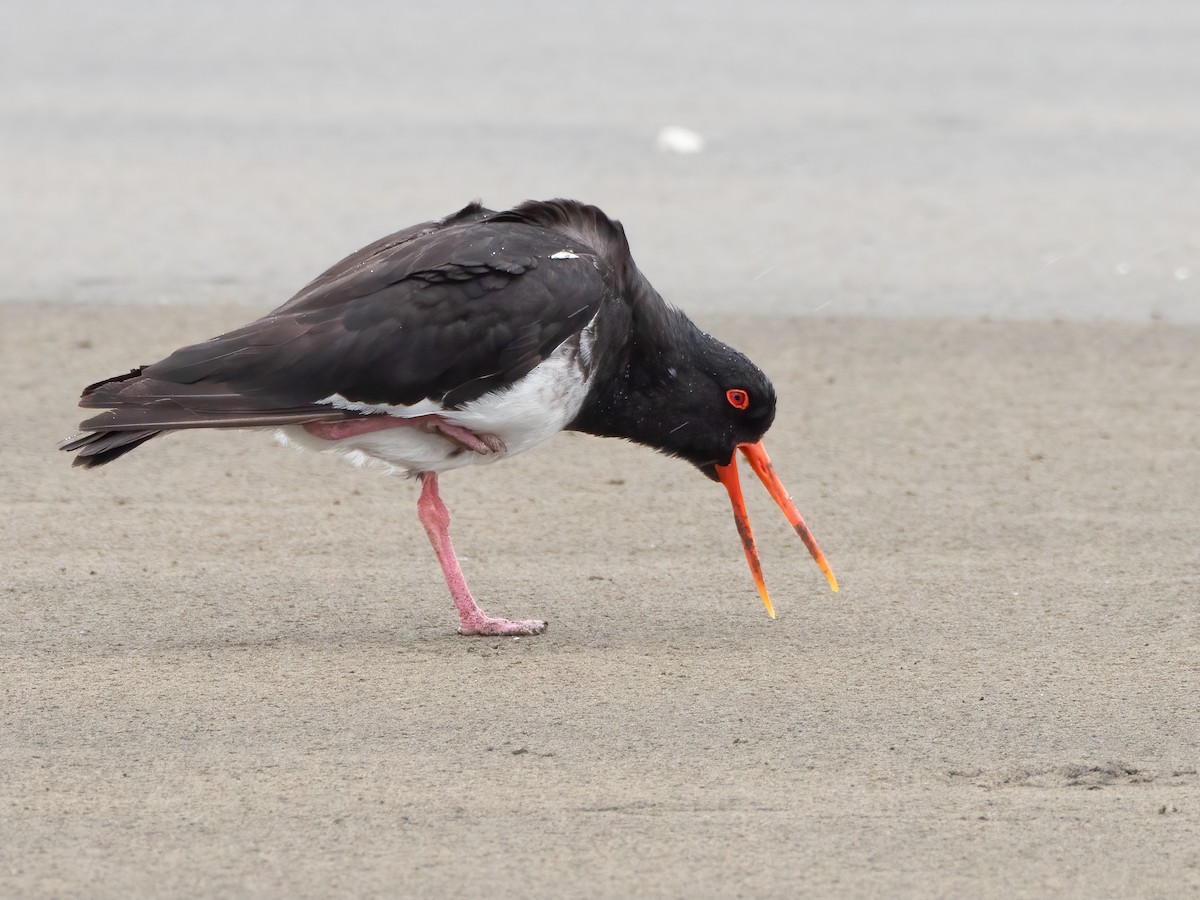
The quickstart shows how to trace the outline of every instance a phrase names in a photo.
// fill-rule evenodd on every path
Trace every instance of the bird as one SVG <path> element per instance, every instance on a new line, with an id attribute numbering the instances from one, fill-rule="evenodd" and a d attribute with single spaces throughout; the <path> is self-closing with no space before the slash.
<path id="1" fill-rule="evenodd" d="M 544 619 L 513 620 L 484 613 L 467 585 L 450 538 L 450 513 L 440 495 L 439 475 L 465 466 L 495 463 L 531 449 L 564 430 L 624 439 L 685 461 L 726 489 L 749 570 L 768 615 L 775 617 L 744 503 L 737 464 L 740 452 L 798 534 L 835 592 L 836 577 L 771 464 L 761 439 L 775 419 L 777 396 L 767 376 L 743 354 L 706 333 L 658 293 L 635 264 L 623 226 L 597 207 L 572 200 L 526 201 L 506 210 L 488 210 L 477 199 L 453 214 L 396 231 L 342 259 L 273 311 L 249 324 L 84 388 L 79 406 L 103 411 L 80 423 L 80 434 L 59 444 L 84 469 L 105 465 L 164 433 L 201 428 L 272 428 L 281 442 L 378 462 L 421 481 L 417 512 L 439 562 L 464 635 L 534 635 L 547 629 Z"/>

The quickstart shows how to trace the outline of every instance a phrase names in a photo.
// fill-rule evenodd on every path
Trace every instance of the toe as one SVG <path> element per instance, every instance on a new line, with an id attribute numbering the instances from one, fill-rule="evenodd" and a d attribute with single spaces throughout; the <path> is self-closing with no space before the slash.
<path id="1" fill-rule="evenodd" d="M 512 621 L 504 619 L 487 618 L 478 621 L 464 622 L 460 625 L 459 633 L 465 635 L 490 636 L 516 636 L 535 635 L 543 633 L 548 626 L 548 622 L 541 620 L 530 620 Z"/>

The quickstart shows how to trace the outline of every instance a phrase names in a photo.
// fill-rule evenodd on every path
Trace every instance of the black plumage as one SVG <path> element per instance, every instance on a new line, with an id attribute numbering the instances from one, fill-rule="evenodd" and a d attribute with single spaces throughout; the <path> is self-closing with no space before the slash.
<path id="1" fill-rule="evenodd" d="M 128 449 L 162 431 L 198 427 L 243 427 L 335 421 L 349 416 L 316 402 L 334 394 L 365 404 L 410 404 L 428 398 L 453 408 L 524 376 L 594 316 L 612 289 L 603 276 L 598 254 L 580 245 L 579 256 L 596 262 L 597 266 L 540 266 L 539 260 L 563 249 L 564 236 L 529 218 L 501 217 L 475 203 L 444 219 L 400 231 L 340 261 L 272 313 L 232 332 L 180 349 L 161 361 L 91 385 L 84 390 L 80 406 L 109 410 L 80 424 L 91 434 L 63 446 L 78 451 L 76 465 L 95 466 L 119 457 L 122 437 L 107 432 L 126 432 Z M 479 228 L 493 218 L 505 223 Z"/>
<path id="2" fill-rule="evenodd" d="M 504 441 L 491 434 L 477 435 L 457 423 L 456 414 L 500 398 L 539 372 L 559 382 L 559 389 L 535 396 L 548 407 L 510 414 L 546 419 L 534 444 L 560 428 L 629 439 L 690 461 L 709 477 L 725 482 L 738 511 L 741 491 L 729 474 L 736 449 L 745 451 L 766 483 L 769 463 L 758 442 L 774 419 L 776 398 L 768 378 L 745 356 L 698 329 L 682 312 L 666 303 L 635 265 L 621 225 L 593 206 L 555 199 L 497 212 L 473 203 L 441 220 L 423 223 L 385 237 L 338 262 L 274 311 L 242 328 L 178 350 L 159 362 L 89 385 L 80 406 L 105 410 L 80 424 L 85 433 L 61 446 L 76 453 L 75 466 L 101 466 L 166 431 L 200 428 L 299 426 L 327 441 L 418 423 L 447 444 L 445 464 L 390 461 L 426 478 L 433 491 L 421 515 L 447 572 L 448 520 L 434 527 L 438 471 L 462 464 L 465 450 L 484 456 L 504 452 Z M 738 524 L 749 556 L 753 548 L 743 510 Z M 767 485 L 786 512 L 786 493 L 776 481 Z M 506 424 L 499 411 L 494 430 L 501 436 Z M 541 365 L 553 359 L 562 364 L 550 371 Z"/>

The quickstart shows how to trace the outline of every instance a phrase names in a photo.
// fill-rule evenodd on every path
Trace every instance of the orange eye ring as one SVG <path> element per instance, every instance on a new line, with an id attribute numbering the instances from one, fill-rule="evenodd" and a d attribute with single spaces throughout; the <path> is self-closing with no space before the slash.
<path id="1" fill-rule="evenodd" d="M 736 409 L 743 410 L 749 406 L 749 396 L 746 391 L 739 389 L 731 389 L 726 392 L 727 401 Z"/>

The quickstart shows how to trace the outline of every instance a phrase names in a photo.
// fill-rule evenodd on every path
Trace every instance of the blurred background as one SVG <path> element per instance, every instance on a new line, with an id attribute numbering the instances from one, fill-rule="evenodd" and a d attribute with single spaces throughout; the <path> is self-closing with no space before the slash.
<path id="1" fill-rule="evenodd" d="M 451 212 L 476 196 L 495 208 L 533 197 L 570 196 L 598 204 L 626 223 L 639 263 L 667 298 L 693 312 L 1200 321 L 1200 5 L 1193 0 L 1083 0 L 774 2 L 436 3 L 376 2 L 64 2 L 10 7 L 0 34 L 0 190 L 4 254 L 0 301 L 278 303 L 340 256 L 398 227 Z"/>

